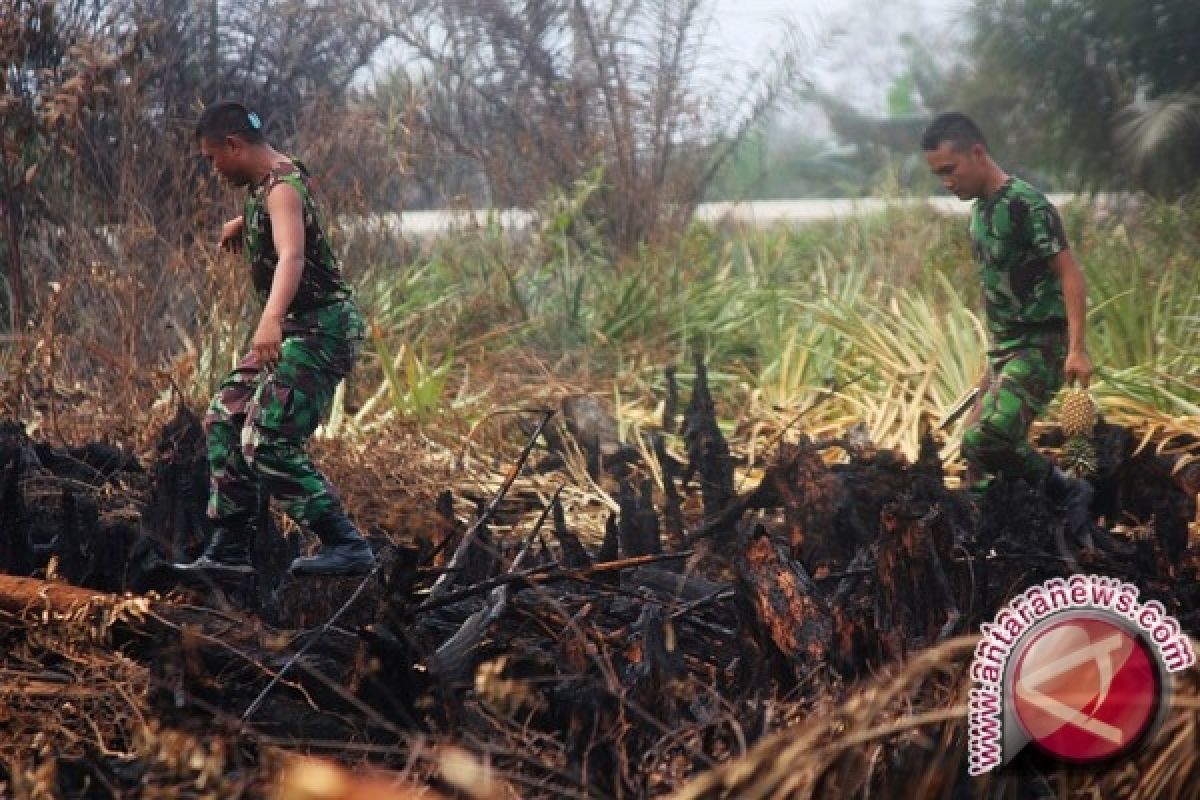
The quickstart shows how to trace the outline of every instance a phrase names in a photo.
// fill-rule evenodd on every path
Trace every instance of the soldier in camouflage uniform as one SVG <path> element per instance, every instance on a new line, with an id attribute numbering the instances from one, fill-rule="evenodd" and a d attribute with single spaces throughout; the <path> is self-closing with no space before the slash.
<path id="1" fill-rule="evenodd" d="M 216 530 L 205 552 L 194 563 L 178 565 L 183 570 L 250 572 L 249 553 L 261 494 L 275 497 L 293 520 L 315 533 L 323 545 L 317 555 L 295 559 L 292 573 L 348 574 L 369 571 L 374 564 L 373 551 L 349 519 L 333 486 L 311 462 L 304 444 L 330 409 L 336 385 L 354 366 L 366 328 L 321 225 L 304 164 L 276 151 L 264 140 L 259 119 L 238 103 L 222 103 L 206 109 L 196 127 L 201 153 L 226 180 L 248 189 L 243 215 L 224 224 L 221 246 L 247 252 L 253 286 L 263 308 L 250 352 L 221 384 L 204 418 L 211 480 L 208 514 Z"/>
<path id="2" fill-rule="evenodd" d="M 975 200 L 968 228 L 981 275 L 989 339 L 988 368 L 980 387 L 981 391 L 963 436 L 962 451 L 968 463 L 968 479 L 983 487 L 985 475 L 1003 474 L 1041 488 L 1065 511 L 1067 527 L 1080 542 L 1091 544 L 1089 508 L 1093 488 L 1085 481 L 1071 479 L 1029 444 L 1028 435 L 1032 421 L 1041 414 L 1064 382 L 1088 384 L 1093 368 L 1085 346 L 1086 284 L 1081 268 L 1070 252 L 1059 214 L 1043 194 L 1019 178 L 1008 176 L 992 159 L 981 131 L 966 115 L 949 112 L 934 119 L 921 140 L 930 169 L 958 198 Z"/>

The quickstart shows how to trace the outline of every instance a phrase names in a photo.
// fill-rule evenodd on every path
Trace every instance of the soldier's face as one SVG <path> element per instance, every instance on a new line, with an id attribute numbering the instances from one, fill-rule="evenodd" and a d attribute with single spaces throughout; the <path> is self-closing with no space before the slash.
<path id="1" fill-rule="evenodd" d="M 206 160 L 211 168 L 232 184 L 239 187 L 247 185 L 250 181 L 249 172 L 244 162 L 246 150 L 244 143 L 235 136 L 228 136 L 220 139 L 201 138 L 199 144 L 201 156 Z"/>
<path id="2" fill-rule="evenodd" d="M 944 188 L 961 199 L 968 200 L 982 197 L 986 183 L 986 153 L 980 145 L 975 145 L 963 150 L 956 149 L 952 143 L 943 141 L 936 150 L 926 151 L 926 160 L 933 174 L 940 179 Z"/>

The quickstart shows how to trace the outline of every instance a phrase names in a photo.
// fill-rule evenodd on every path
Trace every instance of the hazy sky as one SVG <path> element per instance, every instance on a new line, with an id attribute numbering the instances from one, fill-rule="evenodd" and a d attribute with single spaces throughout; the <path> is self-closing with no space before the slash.
<path id="1" fill-rule="evenodd" d="M 836 92 L 863 110 L 883 112 L 888 87 L 906 67 L 898 40 L 902 33 L 913 33 L 923 38 L 935 52 L 950 52 L 958 30 L 957 17 L 971 0 L 708 0 L 712 18 L 706 41 L 711 47 L 702 67 L 715 76 L 713 80 L 727 87 L 731 78 L 745 75 L 749 68 L 762 63 L 765 53 L 779 42 L 788 24 L 801 35 L 805 55 L 804 72 L 824 88 Z M 366 85 L 378 71 L 403 58 L 401 47 L 384 47 L 372 66 L 362 69 L 359 82 Z"/>
<path id="2" fill-rule="evenodd" d="M 888 86 L 904 66 L 894 57 L 899 34 L 912 33 L 925 39 L 936 52 L 940 43 L 952 43 L 961 28 L 957 19 L 970 0 L 711 0 L 713 13 L 711 43 L 733 63 L 752 64 L 779 38 L 785 22 L 795 26 L 809 43 L 805 49 L 813 54 L 807 69 L 823 86 L 839 90 L 860 105 L 881 107 Z"/>
<path id="3" fill-rule="evenodd" d="M 919 27 L 942 29 L 952 24 L 956 13 L 965 7 L 969 0 L 710 0 L 716 26 L 714 33 L 727 48 L 749 54 L 777 31 L 781 19 L 809 28 L 866 21 L 883 17 L 890 21 L 898 21 L 903 28 L 912 29 Z"/>

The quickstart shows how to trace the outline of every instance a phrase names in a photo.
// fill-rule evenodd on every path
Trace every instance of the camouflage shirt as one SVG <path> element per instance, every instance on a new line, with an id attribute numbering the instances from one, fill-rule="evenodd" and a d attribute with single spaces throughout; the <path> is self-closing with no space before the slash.
<path id="1" fill-rule="evenodd" d="M 1061 282 L 1048 263 L 1051 257 L 1068 247 L 1059 213 L 1043 194 L 1019 178 L 1010 178 L 996 194 L 976 202 L 972 212 L 969 227 L 975 258 L 980 266 L 987 323 L 994 348 L 1001 349 L 1040 344 L 1047 334 L 1060 335 L 1066 333 L 1066 314 Z"/>
<path id="2" fill-rule="evenodd" d="M 290 163 L 276 166 L 264 181 L 250 188 L 244 207 L 244 245 L 250 263 L 252 282 L 261 302 L 265 303 L 268 298 L 278 259 L 274 244 L 271 222 L 266 205 L 267 194 L 279 183 L 286 183 L 294 188 L 301 196 L 304 228 L 304 265 L 300 283 L 288 310 L 289 317 L 333 304 L 351 297 L 351 290 L 342 277 L 339 263 L 323 231 L 320 217 L 313 198 L 307 170 L 299 160 L 291 159 Z"/>

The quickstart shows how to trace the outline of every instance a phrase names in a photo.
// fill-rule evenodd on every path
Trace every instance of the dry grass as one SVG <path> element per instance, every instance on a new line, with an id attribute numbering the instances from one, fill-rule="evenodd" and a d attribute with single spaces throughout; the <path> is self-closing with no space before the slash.
<path id="1" fill-rule="evenodd" d="M 957 784 L 970 782 L 977 796 L 1021 798 L 1032 790 L 1020 775 L 1008 769 L 976 779 L 966 779 L 967 668 L 978 637 L 962 637 L 927 650 L 843 697 L 827 696 L 796 714 L 780 709 L 789 722 L 745 755 L 700 776 L 670 797 L 674 800 L 716 800 L 722 798 L 785 800 L 832 797 L 950 797 Z M 1194 670 L 1180 676 L 1165 723 L 1149 745 L 1129 759 L 1103 769 L 1061 769 L 1046 776 L 1058 797 L 1119 797 L 1137 800 L 1182 800 L 1193 797 L 1200 780 L 1200 680 Z"/>

